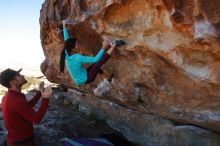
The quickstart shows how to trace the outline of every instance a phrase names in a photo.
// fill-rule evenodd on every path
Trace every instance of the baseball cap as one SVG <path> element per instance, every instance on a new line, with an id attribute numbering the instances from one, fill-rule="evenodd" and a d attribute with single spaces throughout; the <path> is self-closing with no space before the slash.
<path id="1" fill-rule="evenodd" d="M 22 68 L 17 71 L 13 70 L 9 68 L 1 72 L 0 77 L 0 84 L 8 88 L 9 86 L 9 82 L 14 79 L 15 76 L 20 74 L 20 73 L 22 70 Z"/>

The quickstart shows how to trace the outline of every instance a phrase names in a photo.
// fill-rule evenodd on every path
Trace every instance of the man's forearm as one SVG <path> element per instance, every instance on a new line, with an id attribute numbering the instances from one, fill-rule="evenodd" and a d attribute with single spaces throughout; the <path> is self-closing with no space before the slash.
<path id="1" fill-rule="evenodd" d="M 41 92 L 39 91 L 38 90 L 36 94 L 29 102 L 28 100 L 28 104 L 32 106 L 33 107 L 37 102 L 39 100 L 41 96 Z"/>

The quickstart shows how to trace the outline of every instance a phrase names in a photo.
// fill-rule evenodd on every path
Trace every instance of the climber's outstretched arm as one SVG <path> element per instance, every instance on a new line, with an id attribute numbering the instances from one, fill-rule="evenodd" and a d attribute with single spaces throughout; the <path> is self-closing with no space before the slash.
<path id="1" fill-rule="evenodd" d="M 64 20 L 62 21 L 63 25 L 63 30 L 64 40 L 66 41 L 69 37 L 68 31 L 66 27 L 66 20 Z"/>

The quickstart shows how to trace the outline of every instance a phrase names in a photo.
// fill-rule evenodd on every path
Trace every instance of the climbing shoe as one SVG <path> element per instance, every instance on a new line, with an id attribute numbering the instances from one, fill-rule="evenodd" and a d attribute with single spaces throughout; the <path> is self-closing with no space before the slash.
<path id="1" fill-rule="evenodd" d="M 119 47 L 125 45 L 125 42 L 122 40 L 116 40 L 115 43 L 116 46 Z"/>

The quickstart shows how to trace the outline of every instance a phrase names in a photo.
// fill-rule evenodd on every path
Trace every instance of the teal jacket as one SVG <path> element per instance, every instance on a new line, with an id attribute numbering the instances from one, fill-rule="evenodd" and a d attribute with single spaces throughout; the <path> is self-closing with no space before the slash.
<path id="1" fill-rule="evenodd" d="M 77 86 L 78 85 L 84 85 L 87 80 L 87 72 L 85 68 L 84 69 L 83 64 L 86 64 L 98 62 L 102 56 L 104 52 L 104 50 L 102 47 L 99 52 L 98 52 L 96 56 L 92 57 L 93 56 L 84 56 L 80 54 L 77 53 L 69 56 L 66 51 L 65 61 L 67 69 L 69 72 L 71 77 Z M 64 40 L 66 41 L 69 37 L 68 32 L 66 28 L 64 28 L 63 32 L 64 36 Z"/>

